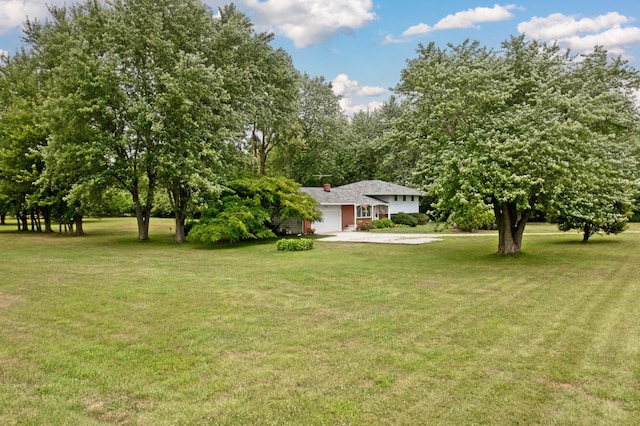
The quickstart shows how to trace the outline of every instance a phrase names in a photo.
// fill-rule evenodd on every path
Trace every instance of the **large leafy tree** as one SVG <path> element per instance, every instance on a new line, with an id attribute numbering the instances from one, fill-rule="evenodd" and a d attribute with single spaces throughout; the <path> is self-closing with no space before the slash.
<path id="1" fill-rule="evenodd" d="M 397 143 L 419 148 L 421 154 L 417 175 L 430 195 L 439 200 L 436 206 L 440 211 L 462 215 L 469 210 L 480 210 L 487 205 L 493 206 L 499 233 L 498 254 L 508 254 L 520 251 L 525 227 L 534 210 L 544 208 L 563 194 L 572 182 L 590 179 L 595 169 L 581 167 L 595 147 L 609 141 L 608 137 L 593 138 L 596 128 L 589 128 L 591 115 L 596 113 L 585 96 L 586 88 L 575 85 L 577 60 L 555 46 L 527 40 L 522 36 L 505 41 L 500 52 L 489 51 L 474 41 L 442 49 L 432 44 L 418 47 L 418 57 L 410 61 L 396 90 L 408 99 L 409 106 L 397 123 L 395 137 Z M 619 114 L 613 104 L 604 101 L 610 114 Z M 610 87 L 617 97 L 627 94 Z M 613 164 L 606 162 L 601 165 L 610 169 Z"/>
<path id="2" fill-rule="evenodd" d="M 116 183 L 131 194 L 138 223 L 138 240 L 149 239 L 149 222 L 156 188 L 163 187 L 168 193 L 176 219 L 175 242 L 185 240 L 184 223 L 187 212 L 195 197 L 216 192 L 219 177 L 225 173 L 225 154 L 233 150 L 227 142 L 234 132 L 240 132 L 244 122 L 237 117 L 246 97 L 238 81 L 246 77 L 237 61 L 237 47 L 245 41 L 227 28 L 236 22 L 215 19 L 210 9 L 197 0 L 115 0 L 106 4 L 92 1 L 66 9 L 52 8 L 52 18 L 44 23 L 29 23 L 26 33 L 33 49 L 52 61 L 51 98 L 49 102 L 52 133 L 49 156 L 56 176 L 69 176 L 69 170 L 78 170 L 72 178 L 74 186 Z M 78 168 L 79 159 L 85 164 Z"/>

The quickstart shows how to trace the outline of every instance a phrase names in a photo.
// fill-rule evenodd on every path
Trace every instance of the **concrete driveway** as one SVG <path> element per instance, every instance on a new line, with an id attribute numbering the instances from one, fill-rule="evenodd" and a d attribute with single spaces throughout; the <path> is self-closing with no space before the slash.
<path id="1" fill-rule="evenodd" d="M 425 244 L 438 241 L 442 241 L 442 239 L 429 234 L 400 234 L 382 233 L 360 232 L 338 232 L 338 233 L 322 235 L 323 238 L 319 241 L 340 242 L 375 243 L 390 244 L 401 244 L 414 245 Z"/>

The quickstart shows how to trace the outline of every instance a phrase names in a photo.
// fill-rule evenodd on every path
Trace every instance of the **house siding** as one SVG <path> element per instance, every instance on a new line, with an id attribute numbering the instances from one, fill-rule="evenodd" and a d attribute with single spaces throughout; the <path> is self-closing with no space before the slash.
<path id="1" fill-rule="evenodd" d="M 397 196 L 398 200 L 395 200 L 396 196 L 392 195 L 386 195 L 382 196 L 375 196 L 379 199 L 388 203 L 389 205 L 389 214 L 393 214 L 402 212 L 405 213 L 419 213 L 419 196 L 413 196 L 414 201 L 411 201 L 411 195 L 406 196 L 407 201 L 404 201 L 402 194 Z"/>
<path id="2" fill-rule="evenodd" d="M 303 233 L 303 221 L 299 219 L 295 218 L 288 218 L 281 223 L 279 227 L 281 229 L 287 234 L 298 234 Z"/>

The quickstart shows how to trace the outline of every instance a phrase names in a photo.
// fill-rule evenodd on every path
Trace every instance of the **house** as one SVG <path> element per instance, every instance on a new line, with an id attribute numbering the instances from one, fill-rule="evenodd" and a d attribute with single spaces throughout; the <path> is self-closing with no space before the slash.
<path id="1" fill-rule="evenodd" d="M 402 212 L 407 213 L 419 213 L 419 202 L 420 192 L 415 189 L 379 180 L 366 180 L 333 188 L 328 183 L 321 187 L 304 187 L 300 190 L 311 195 L 318 203 L 318 207 L 323 217 L 322 221 L 302 224 L 300 232 L 307 232 L 313 227 L 317 233 L 337 232 L 356 228 L 357 221 L 369 222 L 375 219 L 389 218 L 391 214 Z"/>

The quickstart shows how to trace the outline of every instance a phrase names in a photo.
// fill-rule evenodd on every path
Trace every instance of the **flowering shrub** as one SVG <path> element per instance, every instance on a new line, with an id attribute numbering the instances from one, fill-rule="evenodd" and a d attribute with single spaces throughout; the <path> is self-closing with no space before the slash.
<path id="1" fill-rule="evenodd" d="M 371 222 L 359 221 L 357 221 L 357 229 L 360 231 L 368 231 L 374 228 Z"/>

